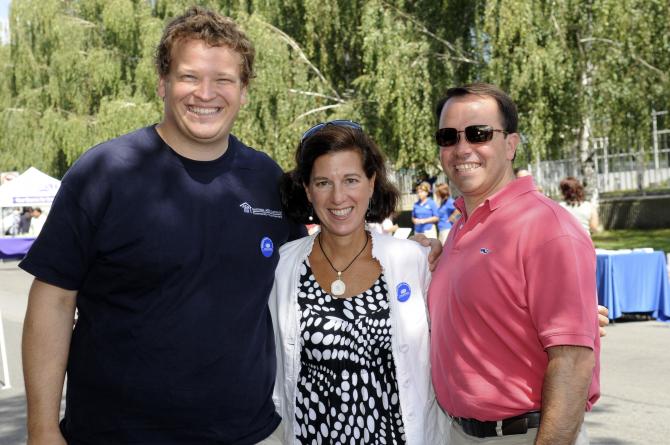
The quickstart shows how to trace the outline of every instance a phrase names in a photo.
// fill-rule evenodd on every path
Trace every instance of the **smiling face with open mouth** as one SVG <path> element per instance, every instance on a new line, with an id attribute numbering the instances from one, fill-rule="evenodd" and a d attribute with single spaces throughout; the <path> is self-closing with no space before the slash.
<path id="1" fill-rule="evenodd" d="M 469 214 L 479 205 L 514 179 L 512 162 L 518 141 L 518 133 L 505 135 L 501 132 L 494 132 L 491 140 L 483 143 L 472 143 L 461 133 L 459 141 L 454 145 L 440 148 L 440 157 L 444 171 L 462 194 Z M 502 128 L 502 121 L 497 102 L 492 98 L 468 94 L 463 96 L 453 97 L 446 102 L 440 116 L 439 128 L 455 128 L 460 131 L 471 125 L 486 125 L 497 129 Z"/>
<path id="2" fill-rule="evenodd" d="M 159 133 L 174 150 L 186 157 L 198 160 L 208 160 L 215 159 L 223 154 L 227 148 L 228 136 L 242 104 L 246 102 L 246 87 L 241 80 L 241 56 L 226 46 L 210 46 L 199 40 L 188 40 L 175 43 L 169 75 L 160 78 L 158 92 L 164 101 L 165 116 L 158 128 Z"/>
<path id="3" fill-rule="evenodd" d="M 367 208 L 374 189 L 374 178 L 367 178 L 363 169 L 363 162 L 360 153 L 354 150 L 344 150 L 325 154 L 317 158 L 314 162 L 309 184 L 305 186 L 306 193 L 319 219 L 324 235 L 347 236 L 363 233 Z"/>

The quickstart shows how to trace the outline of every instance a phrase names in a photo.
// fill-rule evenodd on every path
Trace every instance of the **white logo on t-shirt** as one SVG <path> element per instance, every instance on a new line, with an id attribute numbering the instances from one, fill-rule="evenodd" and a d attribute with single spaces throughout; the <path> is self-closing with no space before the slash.
<path id="1" fill-rule="evenodd" d="M 240 205 L 244 213 L 263 216 L 267 216 L 275 218 L 282 219 L 283 215 L 281 211 L 268 209 L 256 208 L 252 207 L 249 203 L 243 201 Z"/>

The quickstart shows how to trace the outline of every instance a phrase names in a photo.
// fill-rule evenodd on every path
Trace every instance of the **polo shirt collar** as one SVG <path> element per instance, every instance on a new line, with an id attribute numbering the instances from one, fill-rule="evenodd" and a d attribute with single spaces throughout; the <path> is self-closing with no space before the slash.
<path id="1" fill-rule="evenodd" d="M 536 188 L 532 176 L 526 176 L 514 180 L 490 197 L 486 199 L 482 205 L 487 205 L 490 212 L 491 212 L 500 207 L 505 205 L 521 195 L 536 190 Z M 464 215 L 467 215 L 464 200 L 462 196 L 455 201 L 455 205 L 460 212 Z"/>

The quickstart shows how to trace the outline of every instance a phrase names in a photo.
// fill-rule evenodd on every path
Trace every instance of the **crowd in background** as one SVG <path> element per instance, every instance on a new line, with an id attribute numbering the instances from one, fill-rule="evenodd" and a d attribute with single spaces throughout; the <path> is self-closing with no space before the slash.
<path id="1" fill-rule="evenodd" d="M 38 236 L 47 217 L 43 213 L 40 207 L 28 207 L 18 208 L 13 209 L 10 214 L 4 217 L 2 226 L 4 231 L 4 235 L 10 236 L 31 235 Z"/>
<path id="2" fill-rule="evenodd" d="M 435 181 L 425 177 L 418 180 L 415 190 L 417 198 L 412 210 L 412 220 L 415 234 L 422 234 L 429 238 L 437 238 L 444 244 L 450 229 L 460 217 L 461 213 L 455 206 L 449 187 L 446 183 L 434 184 Z M 570 212 L 590 234 L 598 232 L 601 228 L 598 216 L 597 204 L 585 199 L 584 185 L 576 178 L 569 176 L 560 181 L 560 188 L 562 196 L 562 200 L 559 204 Z M 530 176 L 530 171 L 519 169 L 514 172 L 517 178 Z M 540 187 L 536 186 L 539 192 L 543 192 Z"/>

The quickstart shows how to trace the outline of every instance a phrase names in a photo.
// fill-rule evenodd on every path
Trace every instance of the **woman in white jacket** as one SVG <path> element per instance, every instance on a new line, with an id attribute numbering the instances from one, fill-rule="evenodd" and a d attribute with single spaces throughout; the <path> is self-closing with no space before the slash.
<path id="1" fill-rule="evenodd" d="M 282 187 L 284 210 L 287 216 L 304 223 L 320 223 L 321 232 L 284 245 L 281 249 L 270 306 L 276 333 L 277 375 L 274 399 L 283 422 L 285 444 L 436 444 L 445 442 L 440 433 L 444 418 L 436 403 L 430 377 L 429 350 L 429 329 L 425 300 L 430 278 L 427 261 L 427 250 L 415 242 L 369 233 L 364 222 L 380 222 L 392 213 L 398 200 L 398 192 L 388 180 L 381 152 L 358 124 L 350 121 L 334 121 L 314 126 L 304 134 L 296 155 L 296 169 L 285 175 Z"/>

